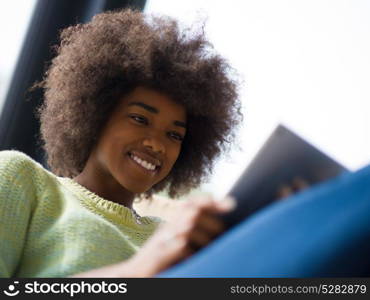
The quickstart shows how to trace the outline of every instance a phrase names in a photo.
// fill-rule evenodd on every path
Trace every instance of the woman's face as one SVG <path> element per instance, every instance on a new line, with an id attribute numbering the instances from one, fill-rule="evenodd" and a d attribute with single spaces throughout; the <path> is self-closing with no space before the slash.
<path id="1" fill-rule="evenodd" d="M 167 176 L 178 158 L 186 131 L 186 112 L 183 106 L 174 102 L 171 98 L 154 90 L 142 87 L 138 87 L 129 94 L 123 97 L 104 128 L 97 145 L 93 152 L 94 166 L 112 182 L 116 181 L 127 190 L 134 193 L 141 193 L 148 190 Z"/>

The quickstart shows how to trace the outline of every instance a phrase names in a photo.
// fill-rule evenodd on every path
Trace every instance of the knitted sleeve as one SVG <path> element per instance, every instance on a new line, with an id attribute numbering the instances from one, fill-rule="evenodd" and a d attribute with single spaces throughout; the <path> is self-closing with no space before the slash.
<path id="1" fill-rule="evenodd" d="M 22 251 L 26 238 L 28 225 L 31 217 L 32 211 L 36 202 L 36 186 L 34 162 L 29 157 L 22 153 L 17 151 L 0 151 L 0 277 L 11 277 L 15 272 L 22 255 Z"/>

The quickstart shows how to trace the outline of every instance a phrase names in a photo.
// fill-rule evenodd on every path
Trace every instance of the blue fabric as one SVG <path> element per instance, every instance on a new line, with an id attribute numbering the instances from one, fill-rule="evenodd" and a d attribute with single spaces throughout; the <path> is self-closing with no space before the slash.
<path id="1" fill-rule="evenodd" d="M 273 204 L 250 217 L 221 236 L 209 245 L 191 257 L 157 276 L 160 277 L 345 277 L 370 276 L 370 166 L 353 173 L 345 173 L 331 180 L 313 187 L 279 202 Z"/>

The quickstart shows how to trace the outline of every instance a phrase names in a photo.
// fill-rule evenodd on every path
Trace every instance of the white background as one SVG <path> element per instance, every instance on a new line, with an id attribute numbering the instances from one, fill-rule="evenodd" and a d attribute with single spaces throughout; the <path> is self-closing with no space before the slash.
<path id="1" fill-rule="evenodd" d="M 188 25 L 202 18 L 207 18 L 206 29 L 209 38 L 219 53 L 226 57 L 234 68 L 238 70 L 244 81 L 241 97 L 244 106 L 245 118 L 245 126 L 241 133 L 243 152 L 233 152 L 231 161 L 224 160 L 218 164 L 209 184 L 203 186 L 203 190 L 219 195 L 225 194 L 230 187 L 278 123 L 284 124 L 350 169 L 355 170 L 370 162 L 370 124 L 369 120 L 370 80 L 370 1 L 360 0 L 276 0 L 191 1 L 152 0 L 147 3 L 146 12 L 157 12 L 173 16 Z"/>

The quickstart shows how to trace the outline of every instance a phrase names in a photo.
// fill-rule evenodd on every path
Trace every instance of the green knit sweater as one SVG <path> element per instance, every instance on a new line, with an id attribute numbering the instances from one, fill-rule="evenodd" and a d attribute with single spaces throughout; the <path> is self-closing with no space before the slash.
<path id="1" fill-rule="evenodd" d="M 160 222 L 159 218 L 137 216 L 133 210 L 100 197 L 68 178 L 58 177 L 46 170 L 39 164 L 23 153 L 16 151 L 0 151 L 0 277 L 64 277 L 125 260 L 134 254 L 154 231 Z"/>

